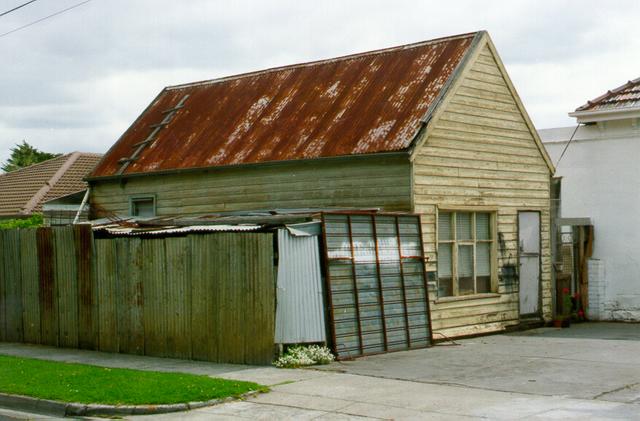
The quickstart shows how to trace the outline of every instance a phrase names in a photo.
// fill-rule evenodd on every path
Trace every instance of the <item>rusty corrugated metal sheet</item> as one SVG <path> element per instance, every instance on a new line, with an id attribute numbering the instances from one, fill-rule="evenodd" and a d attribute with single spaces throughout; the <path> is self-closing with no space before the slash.
<path id="1" fill-rule="evenodd" d="M 597 98 L 588 102 L 584 105 L 576 109 L 576 112 L 585 111 L 599 111 L 614 110 L 626 108 L 640 107 L 640 78 L 637 79 L 629 81 L 625 84 L 613 90 L 611 90 Z"/>
<path id="2" fill-rule="evenodd" d="M 102 231 L 114 235 L 138 236 L 147 235 L 151 235 L 161 237 L 170 234 L 195 233 L 218 232 L 239 232 L 256 231 L 260 229 L 261 225 L 196 225 L 180 227 L 176 227 L 172 226 L 166 227 L 141 228 L 121 226 L 115 223 L 110 225 L 98 226 L 93 229 L 96 231 Z"/>
<path id="3" fill-rule="evenodd" d="M 130 157 L 167 115 L 171 114 L 168 122 L 125 169 L 124 174 L 180 169 L 327 157 L 403 150 L 408 148 L 425 115 L 471 46 L 475 33 L 456 36 L 327 60 L 272 69 L 220 79 L 165 88 L 112 148 L 93 172 L 92 177 L 117 175 L 122 166 L 122 160 Z M 188 94 L 185 105 L 174 113 L 166 112 L 173 109 Z"/>

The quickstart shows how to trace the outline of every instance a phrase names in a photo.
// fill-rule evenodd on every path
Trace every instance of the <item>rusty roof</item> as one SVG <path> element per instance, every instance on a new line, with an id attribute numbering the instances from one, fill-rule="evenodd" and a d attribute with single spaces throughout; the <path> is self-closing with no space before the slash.
<path id="1" fill-rule="evenodd" d="M 83 190 L 87 187 L 83 179 L 86 175 L 90 173 L 101 158 L 101 154 L 73 152 L 33 165 L 0 175 L 0 216 L 17 216 L 28 215 L 34 212 L 41 212 L 43 202 L 65 195 Z"/>
<path id="2" fill-rule="evenodd" d="M 191 168 L 197 168 L 397 151 L 409 148 L 424 118 L 468 51 L 477 33 L 471 33 L 331 59 L 271 69 L 206 81 L 165 88 L 109 151 L 90 177 L 98 177 Z"/>
<path id="3" fill-rule="evenodd" d="M 576 112 L 587 111 L 609 111 L 634 108 L 640 107 L 640 78 L 629 81 L 623 85 L 615 89 L 607 91 L 606 93 L 588 102 L 575 110 Z"/>

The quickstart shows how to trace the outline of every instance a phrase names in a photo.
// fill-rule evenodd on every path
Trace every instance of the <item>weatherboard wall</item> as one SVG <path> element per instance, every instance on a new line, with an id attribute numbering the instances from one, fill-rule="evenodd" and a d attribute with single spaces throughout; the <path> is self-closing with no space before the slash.
<path id="1" fill-rule="evenodd" d="M 504 265 L 518 265 L 518 236 L 517 211 L 532 210 L 541 212 L 541 289 L 543 317 L 548 320 L 551 316 L 550 200 L 549 193 L 550 171 L 496 58 L 486 44 L 477 53 L 456 83 L 434 124 L 428 128 L 426 140 L 414 155 L 413 172 L 414 211 L 422 215 L 425 255 L 428 259 L 427 270 L 431 272 L 430 296 L 434 339 L 443 339 L 438 335 L 459 336 L 498 331 L 519 323 L 519 301 L 517 280 L 513 281 L 499 276 Z M 436 278 L 437 262 L 437 214 L 439 209 L 493 212 L 495 216 L 494 229 L 504 237 L 504 248 L 494 243 L 494 255 L 498 264 L 493 270 L 493 293 L 465 297 L 437 298 Z"/>
<path id="2" fill-rule="evenodd" d="M 157 215 L 184 215 L 226 211 L 284 208 L 323 208 L 334 207 L 379 208 L 386 210 L 409 210 L 411 205 L 410 188 L 411 167 L 407 156 L 382 156 L 372 157 L 350 157 L 346 159 L 331 159 L 235 167 L 222 167 L 218 169 L 158 175 L 150 174 L 118 180 L 92 180 L 91 201 L 94 217 L 111 214 L 129 215 L 129 198 L 142 195 L 155 195 Z"/>

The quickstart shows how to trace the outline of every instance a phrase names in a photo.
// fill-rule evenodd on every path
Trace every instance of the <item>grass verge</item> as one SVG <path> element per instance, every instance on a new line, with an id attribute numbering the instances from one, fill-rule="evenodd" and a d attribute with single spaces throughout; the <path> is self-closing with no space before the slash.
<path id="1" fill-rule="evenodd" d="M 250 391 L 268 392 L 267 387 L 255 383 L 213 378 L 207 376 L 178 373 L 171 373 L 114 368 L 108 368 L 79 364 L 57 362 L 0 355 L 0 392 L 66 402 L 90 403 L 120 405 L 171 404 L 234 397 Z"/>

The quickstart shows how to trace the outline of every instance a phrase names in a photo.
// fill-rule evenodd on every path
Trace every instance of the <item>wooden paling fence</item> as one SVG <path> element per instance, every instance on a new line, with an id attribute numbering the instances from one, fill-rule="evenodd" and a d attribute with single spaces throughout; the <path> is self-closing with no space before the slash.
<path id="1" fill-rule="evenodd" d="M 231 363 L 268 364 L 273 358 L 275 313 L 275 278 L 272 233 L 212 233 L 160 238 L 139 237 L 95 238 L 87 224 L 69 227 L 0 230 L 0 341 L 28 343 L 165 357 L 171 357 Z"/>

